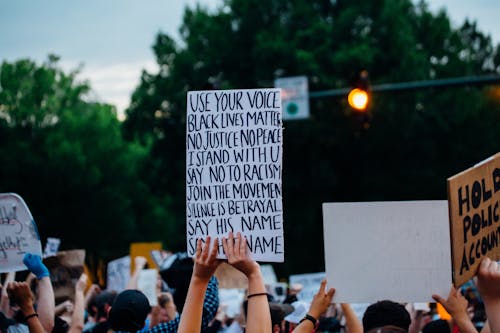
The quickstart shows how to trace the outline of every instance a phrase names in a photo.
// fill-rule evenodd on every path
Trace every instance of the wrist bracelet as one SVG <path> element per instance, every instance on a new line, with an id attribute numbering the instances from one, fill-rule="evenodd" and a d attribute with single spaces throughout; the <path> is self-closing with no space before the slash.
<path id="1" fill-rule="evenodd" d="M 253 297 L 257 296 L 261 296 L 265 295 L 267 296 L 269 295 L 265 292 L 261 292 L 263 293 L 257 293 L 251 294 L 247 296 L 247 300 Z"/>
<path id="2" fill-rule="evenodd" d="M 303 319 L 301 319 L 299 323 L 301 323 L 306 320 L 308 320 L 312 322 L 313 326 L 315 326 L 317 322 L 317 319 L 312 316 L 308 314 L 306 314 Z"/>
<path id="3" fill-rule="evenodd" d="M 24 319 L 26 321 L 31 318 L 34 317 L 38 317 L 38 315 L 35 311 L 35 313 L 25 316 Z"/>

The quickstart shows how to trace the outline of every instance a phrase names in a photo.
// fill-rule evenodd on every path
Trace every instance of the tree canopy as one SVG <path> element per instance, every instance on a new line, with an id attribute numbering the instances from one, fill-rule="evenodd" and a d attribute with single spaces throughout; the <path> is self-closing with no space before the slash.
<path id="1" fill-rule="evenodd" d="M 227 0 L 213 13 L 200 6 L 186 9 L 181 31 L 182 42 L 177 44 L 169 35 L 159 33 L 153 47 L 159 67 L 159 72 L 144 72 L 132 99 L 123 128 L 125 138 L 153 145 L 148 159 L 148 182 L 154 194 L 171 196 L 173 212 L 177 221 L 185 221 L 185 113 L 186 95 L 189 90 L 270 87 L 276 77 L 303 75 L 308 76 L 310 92 L 348 86 L 361 70 L 368 70 L 372 84 L 500 73 L 500 47 L 492 44 L 491 38 L 478 30 L 475 22 L 466 21 L 459 27 L 453 27 L 446 12 L 431 13 L 425 2 L 414 3 L 409 0 L 346 1 L 302 0 L 283 1 Z M 497 152 L 500 146 L 497 139 L 500 128 L 500 103 L 497 87 L 484 86 L 373 94 L 370 109 L 372 120 L 363 127 L 342 98 L 311 99 L 311 115 L 308 120 L 285 122 L 284 130 L 283 188 L 286 262 L 278 267 L 281 274 L 319 271 L 323 269 L 321 202 L 424 199 L 446 199 L 446 178 Z M 185 224 L 176 222 L 176 234 L 184 236 Z M 185 243 L 172 239 L 172 245 Z"/>
<path id="2" fill-rule="evenodd" d="M 90 256 L 108 259 L 127 254 L 130 241 L 162 240 L 161 235 L 170 234 L 171 217 L 168 213 L 168 196 L 152 196 L 147 184 L 139 177 L 150 148 L 146 145 L 140 145 L 126 141 L 122 138 L 121 125 L 112 106 L 88 101 L 89 86 L 84 82 L 77 82 L 77 72 L 65 73 L 57 66 L 57 57 L 51 56 L 44 64 L 39 65 L 29 60 L 20 60 L 12 63 L 2 62 L 0 69 L 0 154 L 3 158 L 0 174 L 0 192 L 15 192 L 22 196 L 30 208 L 41 233 L 43 242 L 48 237 L 62 238 L 62 248 L 85 248 Z"/>

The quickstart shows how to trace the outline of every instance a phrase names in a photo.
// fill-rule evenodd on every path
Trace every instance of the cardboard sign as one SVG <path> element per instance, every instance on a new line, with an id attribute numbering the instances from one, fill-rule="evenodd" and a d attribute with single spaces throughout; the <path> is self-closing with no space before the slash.
<path id="1" fill-rule="evenodd" d="M 302 301 L 311 302 L 314 296 L 318 291 L 322 280 L 326 278 L 326 274 L 323 272 L 318 272 L 320 273 L 299 274 L 294 275 L 290 275 L 289 279 L 290 285 L 294 284 L 298 284 L 302 285 L 302 289 L 297 295 L 297 299 Z M 332 280 L 331 283 L 335 283 Z"/>
<path id="2" fill-rule="evenodd" d="M 131 263 L 130 256 L 126 256 L 109 262 L 107 266 L 107 290 L 120 292 L 125 290 L 130 278 L 130 269 Z"/>
<path id="3" fill-rule="evenodd" d="M 23 262 L 23 258 L 26 253 L 31 253 L 41 256 L 42 254 L 40 238 L 37 229 L 36 225 L 30 212 L 24 201 L 19 195 L 12 193 L 2 193 L 0 196 L 0 273 L 7 272 L 25 270 L 27 269 Z"/>
<path id="4" fill-rule="evenodd" d="M 451 282 L 450 244 L 448 222 L 447 201 L 409 201 L 405 202 L 369 202 L 347 203 L 323 203 L 324 233 L 326 272 L 328 282 L 337 288 L 334 298 L 335 303 L 371 303 L 385 298 L 398 302 L 430 302 L 432 294 L 448 295 Z"/>
<path id="5" fill-rule="evenodd" d="M 47 238 L 47 242 L 45 247 L 43 256 L 44 258 L 52 256 L 54 256 L 57 254 L 61 241 L 59 238 L 49 238 L 51 237 Z"/>
<path id="6" fill-rule="evenodd" d="M 219 288 L 232 289 L 232 288 L 245 289 L 248 287 L 248 280 L 246 276 L 241 272 L 235 268 L 228 264 L 223 262 L 219 265 L 214 274 L 219 282 Z"/>
<path id="7" fill-rule="evenodd" d="M 134 258 L 138 256 L 146 257 L 147 261 L 148 268 L 158 268 L 155 261 L 151 255 L 151 251 L 156 251 L 154 250 L 161 251 L 162 249 L 162 242 L 141 242 L 143 243 L 137 242 L 139 243 L 131 243 L 130 248 L 131 266 L 130 264 L 131 271 L 130 269 L 131 275 L 135 268 Z"/>
<path id="8" fill-rule="evenodd" d="M 477 268 L 483 258 L 487 256 L 494 260 L 500 260 L 500 153 L 497 154 L 477 165 L 448 179 L 449 219 L 450 223 L 453 282 L 457 288 L 469 280 L 476 274 Z"/>
<path id="9" fill-rule="evenodd" d="M 282 166 L 282 135 L 281 98 L 279 89 L 253 89 L 249 90 L 200 91 L 189 92 L 187 98 L 187 129 L 186 180 L 187 224 L 187 251 L 190 256 L 195 256 L 197 238 L 205 239 L 207 235 L 220 238 L 231 232 L 245 235 L 253 258 L 260 261 L 284 262 L 284 246 L 282 212 L 282 189 L 281 182 Z M 225 258 L 221 246 L 218 258 Z"/>
<path id="10" fill-rule="evenodd" d="M 49 270 L 50 274 L 50 277 L 54 291 L 54 296 L 57 304 L 69 299 L 74 300 L 75 289 L 74 287 L 84 270 L 85 250 L 72 250 L 68 251 L 59 251 L 56 256 L 52 256 L 44 259 L 43 261 Z"/>

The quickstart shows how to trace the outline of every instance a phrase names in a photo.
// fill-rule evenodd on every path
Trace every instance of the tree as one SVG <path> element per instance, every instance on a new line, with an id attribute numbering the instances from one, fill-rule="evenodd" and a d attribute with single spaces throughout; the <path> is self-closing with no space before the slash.
<path id="1" fill-rule="evenodd" d="M 169 36 L 159 33 L 154 48 L 160 69 L 158 73 L 143 73 L 141 82 L 134 93 L 124 126 L 125 137 L 153 143 L 153 152 L 149 161 L 156 193 L 172 194 L 176 218 L 185 221 L 184 193 L 185 161 L 185 104 L 187 91 L 214 86 L 220 89 L 270 87 L 277 76 L 308 75 L 311 91 L 345 87 L 353 76 L 363 69 L 369 72 L 373 84 L 468 75 L 478 75 L 499 72 L 500 64 L 499 48 L 494 48 L 489 37 L 478 31 L 475 24 L 467 21 L 459 29 L 452 27 L 446 12 L 431 13 L 424 1 L 415 5 L 409 0 L 346 1 L 300 0 L 284 1 L 228 0 L 213 14 L 200 6 L 186 9 L 181 32 L 183 45 L 178 47 Z M 444 199 L 446 195 L 446 178 L 499 150 L 498 140 L 500 111 L 499 101 L 488 97 L 490 87 L 423 91 L 374 95 L 371 110 L 374 117 L 369 129 L 359 127 L 343 99 L 311 99 L 311 118 L 305 121 L 285 123 L 283 174 L 286 263 L 278 268 L 282 273 L 322 271 L 322 226 L 321 203 L 331 201 L 395 200 L 414 199 Z M 310 253 L 318 254 L 311 259 Z"/>
<path id="2" fill-rule="evenodd" d="M 105 260 L 126 254 L 132 241 L 166 240 L 170 230 L 172 221 L 168 211 L 168 196 L 155 197 L 140 176 L 149 147 L 122 140 L 121 125 L 112 106 L 88 101 L 86 95 L 90 88 L 86 83 L 78 83 L 76 71 L 66 74 L 57 67 L 57 57 L 51 56 L 44 64 L 38 65 L 30 60 L 20 60 L 12 63 L 3 62 L 0 69 L 0 155 L 4 157 L 0 171 L 0 192 L 17 192 L 25 199 L 37 223 L 43 242 L 47 236 L 62 238 L 62 248 L 85 248 L 89 256 L 96 256 Z"/>

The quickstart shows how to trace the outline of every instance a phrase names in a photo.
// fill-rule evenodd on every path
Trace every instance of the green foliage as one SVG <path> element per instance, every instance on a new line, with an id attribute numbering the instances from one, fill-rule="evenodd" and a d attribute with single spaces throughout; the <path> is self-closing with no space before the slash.
<path id="1" fill-rule="evenodd" d="M 149 161 L 153 175 L 149 180 L 157 193 L 171 194 L 177 220 L 185 220 L 185 104 L 187 91 L 204 89 L 211 85 L 221 89 L 271 87 L 275 78 L 282 76 L 308 75 L 310 91 L 346 87 L 362 68 L 368 70 L 373 84 L 494 73 L 500 71 L 500 46 L 494 48 L 489 37 L 478 31 L 475 23 L 466 21 L 459 29 L 452 27 L 446 12 L 431 13 L 424 1 L 415 5 L 409 0 L 346 1 L 300 0 L 283 1 L 228 0 L 213 14 L 199 6 L 186 10 L 181 31 L 183 46 L 177 46 L 169 36 L 159 33 L 154 49 L 160 66 L 159 73 L 145 73 L 133 96 L 123 131 L 128 139 L 139 138 L 154 145 Z M 283 174 L 286 262 L 279 269 L 281 273 L 317 272 L 323 269 L 321 202 L 333 201 L 446 199 L 446 178 L 499 151 L 498 134 L 500 130 L 500 100 L 494 96 L 494 89 L 474 87 L 374 94 L 370 110 L 373 120 L 369 129 L 363 129 L 343 99 L 311 99 L 311 116 L 309 120 L 285 123 Z"/>
<path id="2" fill-rule="evenodd" d="M 117 119 L 115 109 L 108 105 L 85 101 L 88 84 L 76 82 L 77 72 L 66 74 L 57 67 L 57 59 L 51 56 L 45 64 L 38 65 L 29 60 L 20 60 L 13 63 L 3 62 L 0 71 L 0 155 L 3 159 L 0 175 L 0 192 L 16 192 L 25 199 L 37 223 L 43 240 L 47 237 L 61 237 L 63 248 L 84 248 L 91 254 L 107 259 L 127 254 L 130 241 L 155 241 L 168 239 L 172 221 L 168 211 L 168 196 L 152 196 L 148 186 L 140 177 L 149 150 L 148 146 L 125 141 L 122 137 L 121 124 Z"/>

